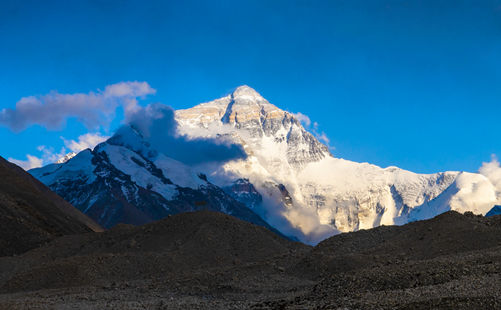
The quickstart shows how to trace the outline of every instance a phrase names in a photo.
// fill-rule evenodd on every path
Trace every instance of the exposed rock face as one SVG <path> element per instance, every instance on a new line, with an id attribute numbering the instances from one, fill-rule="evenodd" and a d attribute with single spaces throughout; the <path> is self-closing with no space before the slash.
<path id="1" fill-rule="evenodd" d="M 227 125 L 239 132 L 239 136 L 249 144 L 251 150 L 262 148 L 263 137 L 280 143 L 284 142 L 287 162 L 293 167 L 298 169 L 308 163 L 317 161 L 330 154 L 328 148 L 317 140 L 314 136 L 305 130 L 297 119 L 290 113 L 282 110 L 271 104 L 253 89 L 247 86 L 240 86 L 232 94 L 211 102 L 201 104 L 186 110 L 177 110 L 176 115 L 179 122 L 185 126 L 209 128 L 210 127 Z"/>
<path id="2" fill-rule="evenodd" d="M 293 206 L 293 200 L 285 186 L 282 184 L 278 184 L 277 187 L 280 192 L 282 197 L 282 201 L 285 206 L 290 208 L 291 207 Z"/>
<path id="3" fill-rule="evenodd" d="M 258 206 L 262 203 L 262 196 L 249 181 L 248 179 L 237 179 L 234 183 L 229 186 L 225 187 L 224 190 L 226 192 L 235 199 L 240 202 L 252 209 Z"/>
<path id="4" fill-rule="evenodd" d="M 138 225 L 146 223 L 158 218 L 162 218 L 176 211 L 171 209 L 165 198 L 150 189 L 139 186 L 131 180 L 131 176 L 126 174 L 112 164 L 106 151 L 96 147 L 96 151 L 86 150 L 80 153 L 65 166 L 59 166 L 54 173 L 44 172 L 43 168 L 31 172 L 42 180 L 52 179 L 49 186 L 57 193 L 69 201 L 80 210 L 107 228 L 111 227 L 118 223 L 125 223 Z"/>
<path id="5" fill-rule="evenodd" d="M 139 132 L 130 127 L 126 126 L 106 142 L 100 144 L 94 150 L 86 149 L 63 164 L 55 164 L 31 170 L 31 173 L 80 210 L 98 222 L 104 227 L 108 228 L 120 223 L 139 225 L 163 218 L 168 215 L 204 209 L 223 212 L 253 223 L 273 229 L 257 215 L 243 204 L 209 181 L 205 175 L 198 174 L 189 167 L 164 156 L 151 149 Z"/>

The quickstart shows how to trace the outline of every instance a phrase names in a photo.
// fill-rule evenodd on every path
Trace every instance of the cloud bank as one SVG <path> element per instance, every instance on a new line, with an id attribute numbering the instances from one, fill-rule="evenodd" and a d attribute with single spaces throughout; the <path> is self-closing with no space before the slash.
<path id="1" fill-rule="evenodd" d="M 464 172 L 460 174 L 456 181 L 459 190 L 457 194 L 453 197 L 449 203 L 453 209 L 463 212 L 469 210 L 475 213 L 484 214 L 488 212 L 494 205 L 501 205 L 501 166 L 496 156 L 492 155 L 492 158 L 490 162 L 484 162 L 479 169 L 478 174 Z"/>
<path id="2" fill-rule="evenodd" d="M 172 158 L 189 165 L 193 165 L 210 162 L 225 162 L 231 160 L 247 158 L 247 156 L 241 145 L 232 143 L 222 137 L 216 138 L 191 138 L 178 132 L 178 126 L 175 117 L 175 113 L 172 108 L 162 104 L 152 104 L 140 109 L 132 115 L 129 121 L 130 125 L 137 129 L 150 144 L 152 148 L 162 153 L 168 157 Z"/>
<path id="3" fill-rule="evenodd" d="M 484 162 L 480 168 L 479 173 L 485 176 L 491 183 L 495 187 L 496 191 L 497 200 L 501 205 L 501 166 L 496 156 L 492 155 L 492 158 L 490 162 Z"/>
<path id="4" fill-rule="evenodd" d="M 138 106 L 138 99 L 157 92 L 147 82 L 123 82 L 106 86 L 104 91 L 72 94 L 61 94 L 55 91 L 43 96 L 34 96 L 22 98 L 16 105 L 16 109 L 4 109 L 0 111 L 0 125 L 4 125 L 16 132 L 21 131 L 35 124 L 40 125 L 50 130 L 62 129 L 68 118 L 74 117 L 89 129 L 95 129 L 109 125 L 115 115 L 116 108 L 122 107 L 125 115 L 124 122 L 130 124 L 141 132 L 153 148 L 169 157 L 190 165 L 209 162 L 223 162 L 234 159 L 245 158 L 246 154 L 240 145 L 233 144 L 224 139 L 202 138 L 191 138 L 178 132 L 173 109 L 163 104 L 154 104 L 144 107 Z M 68 140 L 63 137 L 64 147 L 58 152 L 52 148 L 40 145 L 37 150 L 43 154 L 37 156 L 28 154 L 25 160 L 10 158 L 8 159 L 27 170 L 55 162 L 71 151 L 76 153 L 88 148 L 92 149 L 98 144 L 110 138 L 98 133 L 89 133 L 79 136 L 77 140 Z"/>
<path id="5" fill-rule="evenodd" d="M 14 109 L 2 109 L 0 112 L 0 124 L 7 127 L 16 132 L 21 131 L 33 125 L 39 125 L 51 130 L 57 130 L 63 128 L 68 118 L 75 117 L 89 129 L 95 129 L 101 126 L 107 126 L 113 119 L 117 107 L 123 107 L 126 117 L 140 109 L 137 103 L 139 98 L 143 98 L 148 95 L 157 92 L 147 82 L 133 82 L 123 82 L 106 86 L 105 91 L 90 92 L 86 94 L 82 93 L 70 94 L 62 94 L 55 91 L 45 95 L 25 97 L 18 101 Z"/>

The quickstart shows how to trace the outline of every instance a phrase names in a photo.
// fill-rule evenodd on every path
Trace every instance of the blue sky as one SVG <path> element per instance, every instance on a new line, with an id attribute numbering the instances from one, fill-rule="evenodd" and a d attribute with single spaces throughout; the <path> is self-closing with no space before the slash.
<path id="1" fill-rule="evenodd" d="M 222 96 L 243 83 L 253 87 L 272 103 L 283 109 L 308 115 L 329 138 L 335 156 L 385 166 L 393 165 L 423 173 L 450 170 L 476 171 L 483 161 L 489 161 L 492 154 L 501 155 L 500 127 L 501 99 L 501 1 L 188 1 L 4 1 L 0 2 L 0 108 L 13 108 L 22 97 L 47 94 L 53 91 L 70 94 L 102 90 L 108 85 L 125 81 L 145 81 L 158 92 L 139 103 L 162 102 L 176 109 L 185 108 Z M 88 132 L 88 128 L 71 118 L 62 129 L 51 130 L 35 125 L 17 133 L 0 126 L 0 155 L 6 158 L 24 159 L 27 154 L 40 156 L 39 146 L 53 147 L 56 152 L 64 145 L 63 138 L 70 140 Z M 109 134 L 120 124 L 120 110 L 110 128 L 101 130 L 103 135 Z"/>

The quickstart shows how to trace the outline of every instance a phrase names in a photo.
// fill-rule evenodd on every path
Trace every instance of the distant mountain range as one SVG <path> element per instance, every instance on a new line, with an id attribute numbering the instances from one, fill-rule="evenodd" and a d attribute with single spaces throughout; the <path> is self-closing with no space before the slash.
<path id="1" fill-rule="evenodd" d="M 197 139 L 214 143 L 231 143 L 241 148 L 245 156 L 223 161 L 184 161 L 182 155 L 174 158 L 170 155 L 167 142 L 159 148 L 158 140 L 152 141 L 152 133 L 133 125 L 124 126 L 105 142 L 56 163 L 28 171 L 65 199 L 104 227 L 111 227 L 118 223 L 142 224 L 177 213 L 202 209 L 220 211 L 259 225 L 274 229 L 307 243 L 316 243 L 334 234 L 385 225 L 403 224 L 416 220 L 430 218 L 449 210 L 486 214 L 497 202 L 496 192 L 485 184 L 490 183 L 484 175 L 462 172 L 444 172 L 433 174 L 417 174 L 394 167 L 382 168 L 366 163 L 358 163 L 333 157 L 328 148 L 304 128 L 296 116 L 273 105 L 249 86 L 241 86 L 225 97 L 184 110 L 175 111 L 176 135 L 188 141 Z"/>

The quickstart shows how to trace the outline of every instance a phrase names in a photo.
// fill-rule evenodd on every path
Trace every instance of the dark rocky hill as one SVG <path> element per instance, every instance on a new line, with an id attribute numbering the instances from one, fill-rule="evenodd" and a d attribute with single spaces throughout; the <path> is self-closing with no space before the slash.
<path id="1" fill-rule="evenodd" d="M 266 229 L 221 213 L 203 211 L 174 215 L 159 221 L 138 227 L 121 224 L 106 232 L 64 236 L 20 256 L 0 258 L 0 309 L 49 308 L 65 307 L 70 308 L 173 309 L 501 309 L 501 216 L 486 217 L 448 212 L 430 220 L 415 222 L 402 226 L 386 226 L 331 237 L 314 248 L 285 239 Z"/>
<path id="2" fill-rule="evenodd" d="M 413 222 L 402 226 L 382 226 L 372 229 L 336 235 L 318 244 L 311 253 L 298 267 L 304 268 L 307 273 L 312 275 L 338 272 L 384 264 L 389 264 L 404 260 L 421 260 L 432 259 L 437 257 L 479 251 L 501 245 L 501 216 L 484 217 L 474 215 L 468 212 L 464 215 L 454 211 L 449 211 L 429 220 Z"/>
<path id="3" fill-rule="evenodd" d="M 89 218 L 83 214 L 21 168 L 0 157 L 0 256 L 18 254 L 39 246 L 59 236 L 70 234 L 75 234 L 94 231 L 101 231 L 101 227 Z"/>
<path id="4" fill-rule="evenodd" d="M 292 273 L 319 281 L 308 293 L 293 301 L 296 307 L 322 307 L 360 309 L 501 309 L 501 216 L 483 217 L 470 213 L 462 214 L 450 211 L 429 220 L 413 222 L 403 226 L 382 226 L 373 229 L 338 235 L 325 240 L 316 247 L 294 267 Z M 269 304 L 278 307 L 280 303 Z"/>
<path id="5" fill-rule="evenodd" d="M 53 241 L 46 246 L 29 252 L 21 257 L 0 259 L 0 292 L 17 292 L 90 286 L 99 288 L 113 285 L 130 285 L 139 281 L 143 285 L 152 281 L 159 287 L 199 292 L 199 286 L 206 290 L 223 290 L 238 272 L 250 278 L 261 277 L 265 278 L 271 275 L 269 268 L 280 274 L 286 269 L 277 262 L 287 263 L 288 258 L 302 255 L 310 247 L 283 238 L 267 229 L 218 212 L 200 211 L 179 214 L 139 227 L 130 225 L 120 224 L 105 232 L 65 236 Z M 265 282 L 263 278 L 253 284 L 258 286 Z"/>

